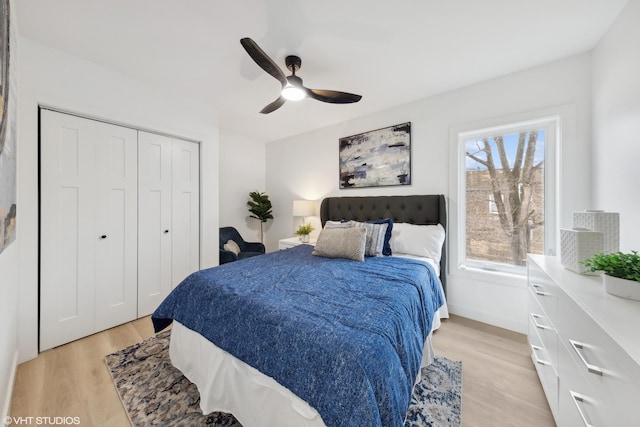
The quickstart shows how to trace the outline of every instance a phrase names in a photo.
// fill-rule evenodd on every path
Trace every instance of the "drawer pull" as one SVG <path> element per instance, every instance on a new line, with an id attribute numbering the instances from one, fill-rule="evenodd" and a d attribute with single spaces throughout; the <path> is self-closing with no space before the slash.
<path id="1" fill-rule="evenodd" d="M 543 289 L 545 288 L 541 285 L 533 282 L 530 282 L 531 287 L 532 287 L 535 294 L 539 296 L 547 296 L 551 295 L 550 293 L 541 291 L 541 290 L 538 289 Z"/>
<path id="2" fill-rule="evenodd" d="M 551 363 L 548 362 L 538 358 L 536 351 L 538 351 L 542 350 L 542 348 L 538 346 L 534 345 L 531 345 L 533 355 L 536 363 L 541 364 L 539 365 L 551 366 Z"/>
<path id="3" fill-rule="evenodd" d="M 538 318 L 542 318 L 543 316 L 533 313 L 531 313 L 531 316 L 535 327 L 540 329 L 547 330 L 553 329 L 551 327 L 538 323 L 537 320 Z"/>
<path id="4" fill-rule="evenodd" d="M 579 414 L 585 426 L 586 427 L 594 427 L 593 425 L 588 422 L 584 413 L 581 408 L 580 403 L 584 402 L 585 401 L 585 397 L 581 395 L 570 390 L 571 391 L 569 391 L 573 401 L 577 408 Z"/>
<path id="5" fill-rule="evenodd" d="M 587 368 L 589 372 L 598 375 L 602 376 L 603 374 L 602 369 L 594 365 L 588 363 L 584 357 L 580 350 L 584 348 L 584 344 L 573 340 L 568 340 L 578 355 L 580 359 Z"/>

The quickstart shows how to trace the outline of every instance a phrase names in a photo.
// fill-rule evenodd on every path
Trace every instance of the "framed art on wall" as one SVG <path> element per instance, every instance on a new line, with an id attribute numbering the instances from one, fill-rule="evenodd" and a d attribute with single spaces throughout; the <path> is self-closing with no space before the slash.
<path id="1" fill-rule="evenodd" d="M 10 60 L 10 44 L 11 36 L 9 0 L 0 0 L 0 130 L 0 253 L 16 238 L 16 153 L 16 98 L 15 94 L 16 88 L 14 67 Z"/>
<path id="2" fill-rule="evenodd" d="M 339 139 L 339 189 L 386 186 L 411 185 L 411 123 L 407 122 Z"/>

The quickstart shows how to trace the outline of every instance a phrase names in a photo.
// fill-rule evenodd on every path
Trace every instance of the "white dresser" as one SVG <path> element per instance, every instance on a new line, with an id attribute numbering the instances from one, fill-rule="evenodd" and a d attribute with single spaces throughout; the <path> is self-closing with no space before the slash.
<path id="1" fill-rule="evenodd" d="M 556 422 L 560 427 L 587 426 L 599 427 L 640 426 L 640 302 L 624 299 L 607 294 L 603 289 L 601 277 L 585 276 L 574 273 L 561 266 L 559 258 L 534 255 L 528 256 L 529 319 L 528 336 L 532 351 L 531 355 Z"/>

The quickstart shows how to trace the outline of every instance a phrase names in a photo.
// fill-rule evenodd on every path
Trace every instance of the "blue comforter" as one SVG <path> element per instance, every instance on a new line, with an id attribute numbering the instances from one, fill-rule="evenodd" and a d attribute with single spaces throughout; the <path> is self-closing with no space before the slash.
<path id="1" fill-rule="evenodd" d="M 311 255 L 312 247 L 307 244 L 197 272 L 186 278 L 162 303 L 152 315 L 155 331 L 163 330 L 174 319 L 205 337 L 219 347 L 276 380 L 316 409 L 327 426 L 402 426 L 408 409 L 415 379 L 420 369 L 423 346 L 430 330 L 434 313 L 444 303 L 438 280 L 431 266 L 420 261 L 391 257 L 370 257 L 364 263 L 341 259 L 330 259 Z"/>

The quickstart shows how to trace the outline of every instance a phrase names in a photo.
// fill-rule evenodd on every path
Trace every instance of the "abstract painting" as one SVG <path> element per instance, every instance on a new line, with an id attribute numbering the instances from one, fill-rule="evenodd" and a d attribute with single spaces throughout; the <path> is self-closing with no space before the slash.
<path id="1" fill-rule="evenodd" d="M 10 24 L 9 0 L 0 0 L 0 130 L 0 253 L 16 238 L 16 149 L 16 93 L 15 66 L 10 60 L 10 43 L 13 33 Z"/>
<path id="2" fill-rule="evenodd" d="M 339 139 L 339 180 L 341 189 L 350 188 L 407 185 L 411 185 L 411 123 L 408 122 Z"/>

